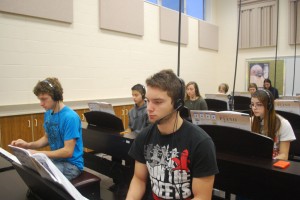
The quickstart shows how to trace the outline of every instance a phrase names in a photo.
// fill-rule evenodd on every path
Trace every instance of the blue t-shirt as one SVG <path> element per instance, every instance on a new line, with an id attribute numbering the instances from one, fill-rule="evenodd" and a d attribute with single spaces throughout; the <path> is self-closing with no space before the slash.
<path id="1" fill-rule="evenodd" d="M 52 114 L 52 110 L 46 111 L 44 118 L 44 128 L 48 136 L 48 140 L 50 148 L 53 151 L 64 147 L 64 141 L 70 140 L 72 139 L 76 139 L 76 142 L 72 158 L 67 158 L 55 159 L 53 160 L 68 162 L 76 166 L 81 170 L 83 170 L 83 150 L 82 131 L 81 122 L 78 114 L 67 106 L 66 105 L 63 109 L 56 113 Z"/>

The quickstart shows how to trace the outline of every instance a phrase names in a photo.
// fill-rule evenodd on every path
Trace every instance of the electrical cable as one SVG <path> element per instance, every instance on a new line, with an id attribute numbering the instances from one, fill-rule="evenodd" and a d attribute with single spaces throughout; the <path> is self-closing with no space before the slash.
<path id="1" fill-rule="evenodd" d="M 277 60 L 278 44 L 278 36 L 279 30 L 278 32 L 279 28 L 279 0 L 277 0 L 277 22 L 276 27 L 277 25 L 276 30 L 276 44 L 275 48 L 276 46 L 275 51 L 275 65 L 274 80 L 274 86 L 276 89 L 276 75 L 277 69 L 276 71 L 277 67 Z"/>
<path id="2" fill-rule="evenodd" d="M 239 47 L 239 42 L 240 30 L 240 26 L 241 10 L 241 0 L 239 2 L 239 7 L 238 24 L 237 40 L 236 53 L 235 68 L 234 77 L 234 81 L 232 94 L 229 100 L 229 101 L 231 105 L 229 105 L 230 110 L 234 110 L 234 98 L 236 78 L 237 68 L 238 55 Z"/>
<path id="3" fill-rule="evenodd" d="M 179 0 L 179 16 L 178 31 L 178 56 L 177 71 L 177 75 L 179 78 L 180 74 L 180 54 L 181 38 L 181 10 L 182 0 Z"/>
<path id="4" fill-rule="evenodd" d="M 298 19 L 297 21 L 298 5 L 298 0 L 295 0 L 295 25 L 294 40 L 295 44 L 294 49 L 294 66 L 293 81 L 292 92 L 292 96 L 294 96 L 294 92 L 295 76 L 296 60 L 296 56 L 297 40 L 297 23 Z"/>

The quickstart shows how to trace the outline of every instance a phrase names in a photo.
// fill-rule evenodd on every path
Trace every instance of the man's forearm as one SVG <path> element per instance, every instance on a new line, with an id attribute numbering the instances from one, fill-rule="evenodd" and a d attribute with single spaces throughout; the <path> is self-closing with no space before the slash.
<path id="1" fill-rule="evenodd" d="M 138 200 L 142 199 L 143 196 L 145 192 L 146 186 L 146 182 L 140 180 L 134 177 L 133 178 L 130 185 L 127 195 L 126 200 Z"/>

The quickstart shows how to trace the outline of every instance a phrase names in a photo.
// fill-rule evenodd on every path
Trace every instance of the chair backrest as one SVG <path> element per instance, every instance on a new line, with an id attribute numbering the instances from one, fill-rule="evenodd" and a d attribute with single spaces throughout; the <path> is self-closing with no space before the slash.
<path id="1" fill-rule="evenodd" d="M 249 110 L 249 106 L 251 102 L 251 98 L 243 96 L 234 96 L 234 110 Z"/>

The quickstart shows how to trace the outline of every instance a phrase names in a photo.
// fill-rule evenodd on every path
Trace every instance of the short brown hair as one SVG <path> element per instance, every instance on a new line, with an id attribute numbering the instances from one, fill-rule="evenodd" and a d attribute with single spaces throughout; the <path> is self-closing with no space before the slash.
<path id="1" fill-rule="evenodd" d="M 53 100 L 58 101 L 62 101 L 63 99 L 63 89 L 58 79 L 54 77 L 49 77 L 42 81 L 38 81 L 38 82 L 34 88 L 33 91 L 36 96 L 38 96 L 42 94 L 47 94 L 51 96 Z"/>
<path id="2" fill-rule="evenodd" d="M 172 103 L 176 103 L 179 99 L 184 100 L 185 89 L 185 85 L 183 81 L 179 79 L 175 73 L 170 69 L 166 69 L 159 72 L 148 78 L 146 81 L 147 86 L 158 88 L 162 90 L 167 92 L 168 96 L 171 97 Z"/>

